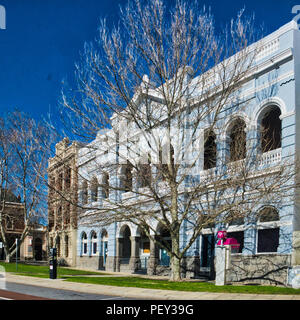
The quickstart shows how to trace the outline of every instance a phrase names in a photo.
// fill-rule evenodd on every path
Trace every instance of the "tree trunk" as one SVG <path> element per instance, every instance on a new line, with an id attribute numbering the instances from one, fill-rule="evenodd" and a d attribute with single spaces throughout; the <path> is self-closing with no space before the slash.
<path id="1" fill-rule="evenodd" d="M 170 280 L 173 281 L 181 281 L 181 269 L 180 262 L 181 262 L 179 258 L 175 256 L 172 256 L 171 261 L 171 276 Z"/>
<path id="2" fill-rule="evenodd" d="M 7 263 L 11 263 L 12 261 L 12 255 L 10 254 L 6 254 L 5 261 Z"/>
<path id="3" fill-rule="evenodd" d="M 181 259 L 177 258 L 180 256 L 179 237 L 180 236 L 172 238 L 172 249 L 173 255 L 171 255 L 171 276 L 170 280 L 173 281 L 180 281 L 181 279 L 181 263 L 180 265 Z"/>

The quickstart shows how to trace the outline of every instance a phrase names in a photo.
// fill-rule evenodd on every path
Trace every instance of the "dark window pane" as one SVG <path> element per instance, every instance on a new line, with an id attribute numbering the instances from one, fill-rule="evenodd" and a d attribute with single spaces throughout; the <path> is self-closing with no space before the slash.
<path id="1" fill-rule="evenodd" d="M 246 135 L 245 130 L 246 126 L 243 120 L 237 119 L 231 129 L 229 136 L 230 140 L 229 148 L 230 150 L 230 161 L 237 161 L 245 158 L 246 156 Z"/>
<path id="2" fill-rule="evenodd" d="M 203 235 L 202 238 L 201 258 L 201 259 L 200 263 L 201 267 L 210 267 L 213 261 L 214 254 L 215 240 L 213 235 Z"/>
<path id="3" fill-rule="evenodd" d="M 272 109 L 264 115 L 264 116 L 261 123 L 261 144 L 262 152 L 267 152 L 281 147 L 281 122 L 280 118 L 281 112 L 279 108 L 277 107 L 272 107 Z"/>
<path id="4" fill-rule="evenodd" d="M 276 229 L 268 229 L 258 230 L 258 245 L 257 252 L 277 252 L 277 250 L 279 243 L 279 228 L 274 228 Z"/>
<path id="5" fill-rule="evenodd" d="M 216 165 L 216 141 L 215 143 L 216 137 L 213 131 L 209 133 L 206 133 L 207 136 L 205 136 L 204 153 L 204 170 L 211 169 L 209 168 L 214 168 Z"/>
<path id="6" fill-rule="evenodd" d="M 227 238 L 235 238 L 238 242 L 240 245 L 238 253 L 242 253 L 242 251 L 244 247 L 244 231 L 241 231 L 237 232 L 233 232 L 227 233 Z"/>

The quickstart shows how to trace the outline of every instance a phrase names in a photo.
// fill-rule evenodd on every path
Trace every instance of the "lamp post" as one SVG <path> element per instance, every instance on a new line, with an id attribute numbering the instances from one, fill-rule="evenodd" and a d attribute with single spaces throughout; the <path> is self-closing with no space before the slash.
<path id="1" fill-rule="evenodd" d="M 18 238 L 16 238 L 16 271 L 18 271 Z"/>

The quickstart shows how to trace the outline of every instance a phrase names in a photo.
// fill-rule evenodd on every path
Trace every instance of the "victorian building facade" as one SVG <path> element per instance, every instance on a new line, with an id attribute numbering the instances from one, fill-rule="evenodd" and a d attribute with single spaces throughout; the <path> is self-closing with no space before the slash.
<path id="1" fill-rule="evenodd" d="M 72 175 L 71 181 L 75 184 L 75 172 L 78 172 L 78 199 L 81 208 L 87 206 L 88 210 L 77 209 L 78 219 L 78 228 L 75 208 L 70 209 L 70 230 L 68 243 L 78 244 L 72 255 L 72 264 L 76 260 L 76 266 L 81 267 L 126 272 L 145 272 L 149 274 L 168 274 L 170 270 L 170 260 L 165 250 L 146 237 L 139 226 L 127 221 L 111 223 L 105 226 L 91 221 L 88 214 L 95 208 L 109 208 L 110 201 L 130 201 L 136 205 L 131 188 L 143 188 L 142 182 L 137 179 L 127 166 L 116 161 L 118 142 L 119 118 L 113 119 L 113 128 L 99 133 L 96 139 L 88 145 L 81 148 L 75 146 L 67 147 L 66 140 L 57 146 L 56 157 L 50 160 L 49 171 L 50 184 L 54 176 L 57 182 L 61 174 L 66 175 L 63 162 L 70 156 Z M 300 146 L 299 134 L 300 78 L 300 33 L 296 23 L 292 21 L 263 39 L 263 45 L 255 60 L 255 68 L 239 94 L 242 100 L 247 102 L 247 106 L 242 110 L 235 106 L 231 106 L 229 112 L 225 113 L 219 130 L 212 135 L 210 142 L 216 145 L 215 155 L 204 150 L 204 159 L 195 169 L 200 179 L 219 166 L 230 152 L 228 145 L 228 136 L 233 140 L 236 130 L 241 130 L 245 145 L 245 158 L 249 148 L 249 141 L 256 139 L 259 146 L 256 152 L 262 168 L 277 168 L 288 158 L 297 154 Z M 225 227 L 230 236 L 235 237 L 240 244 L 239 251 L 232 255 L 228 279 L 235 282 L 247 278 L 265 282 L 290 284 L 295 274 L 299 273 L 300 259 L 300 215 L 296 192 L 293 197 L 288 197 L 279 203 L 262 202 L 252 210 L 262 213 L 259 220 L 251 221 L 236 221 Z M 184 276 L 191 277 L 212 273 L 217 232 L 220 226 L 205 228 L 186 254 Z M 49 200 L 49 214 L 50 238 L 65 238 L 63 223 L 63 203 Z M 166 241 L 170 241 L 170 235 L 158 224 L 152 228 Z M 264 144 L 259 133 L 260 126 L 267 128 L 266 135 L 271 139 L 271 144 Z M 118 191 L 118 187 L 125 181 L 129 184 L 128 190 Z M 207 155 L 214 158 L 206 162 Z M 182 234 L 187 234 L 183 225 Z M 114 191 L 108 186 L 115 186 Z"/>
<path id="2" fill-rule="evenodd" d="M 2 219 L 2 224 L 8 247 L 11 248 L 16 241 L 16 239 L 20 239 L 25 228 L 24 217 L 24 213 L 25 207 L 21 200 L 21 198 L 16 196 L 12 191 L 8 190 L 0 193 L 5 195 L 5 200 L 1 199 L 0 203 L 0 207 Z M 18 259 L 22 261 L 42 261 L 47 259 L 47 232 L 46 227 L 35 223 L 29 222 L 29 226 L 27 234 L 21 244 L 19 244 L 17 255 Z M 5 260 L 6 258 L 3 242 L 0 235 L 0 260 Z M 16 259 L 15 255 L 12 259 Z"/>
<path id="3" fill-rule="evenodd" d="M 49 186 L 48 201 L 48 217 L 49 239 L 49 248 L 57 247 L 57 256 L 60 263 L 72 266 L 76 265 L 77 224 L 77 156 L 79 145 L 75 142 L 70 144 L 68 139 L 66 138 L 56 144 L 56 153 L 54 157 L 49 159 L 48 172 L 48 182 Z"/>

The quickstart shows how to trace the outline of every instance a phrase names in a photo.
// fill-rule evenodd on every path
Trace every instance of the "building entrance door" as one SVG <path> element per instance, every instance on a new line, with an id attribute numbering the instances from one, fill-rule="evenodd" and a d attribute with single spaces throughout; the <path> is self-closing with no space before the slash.
<path id="1" fill-rule="evenodd" d="M 204 272 L 205 271 L 211 273 L 213 272 L 214 265 L 214 255 L 215 241 L 213 233 L 208 235 L 202 235 L 201 255 L 200 266 Z"/>

